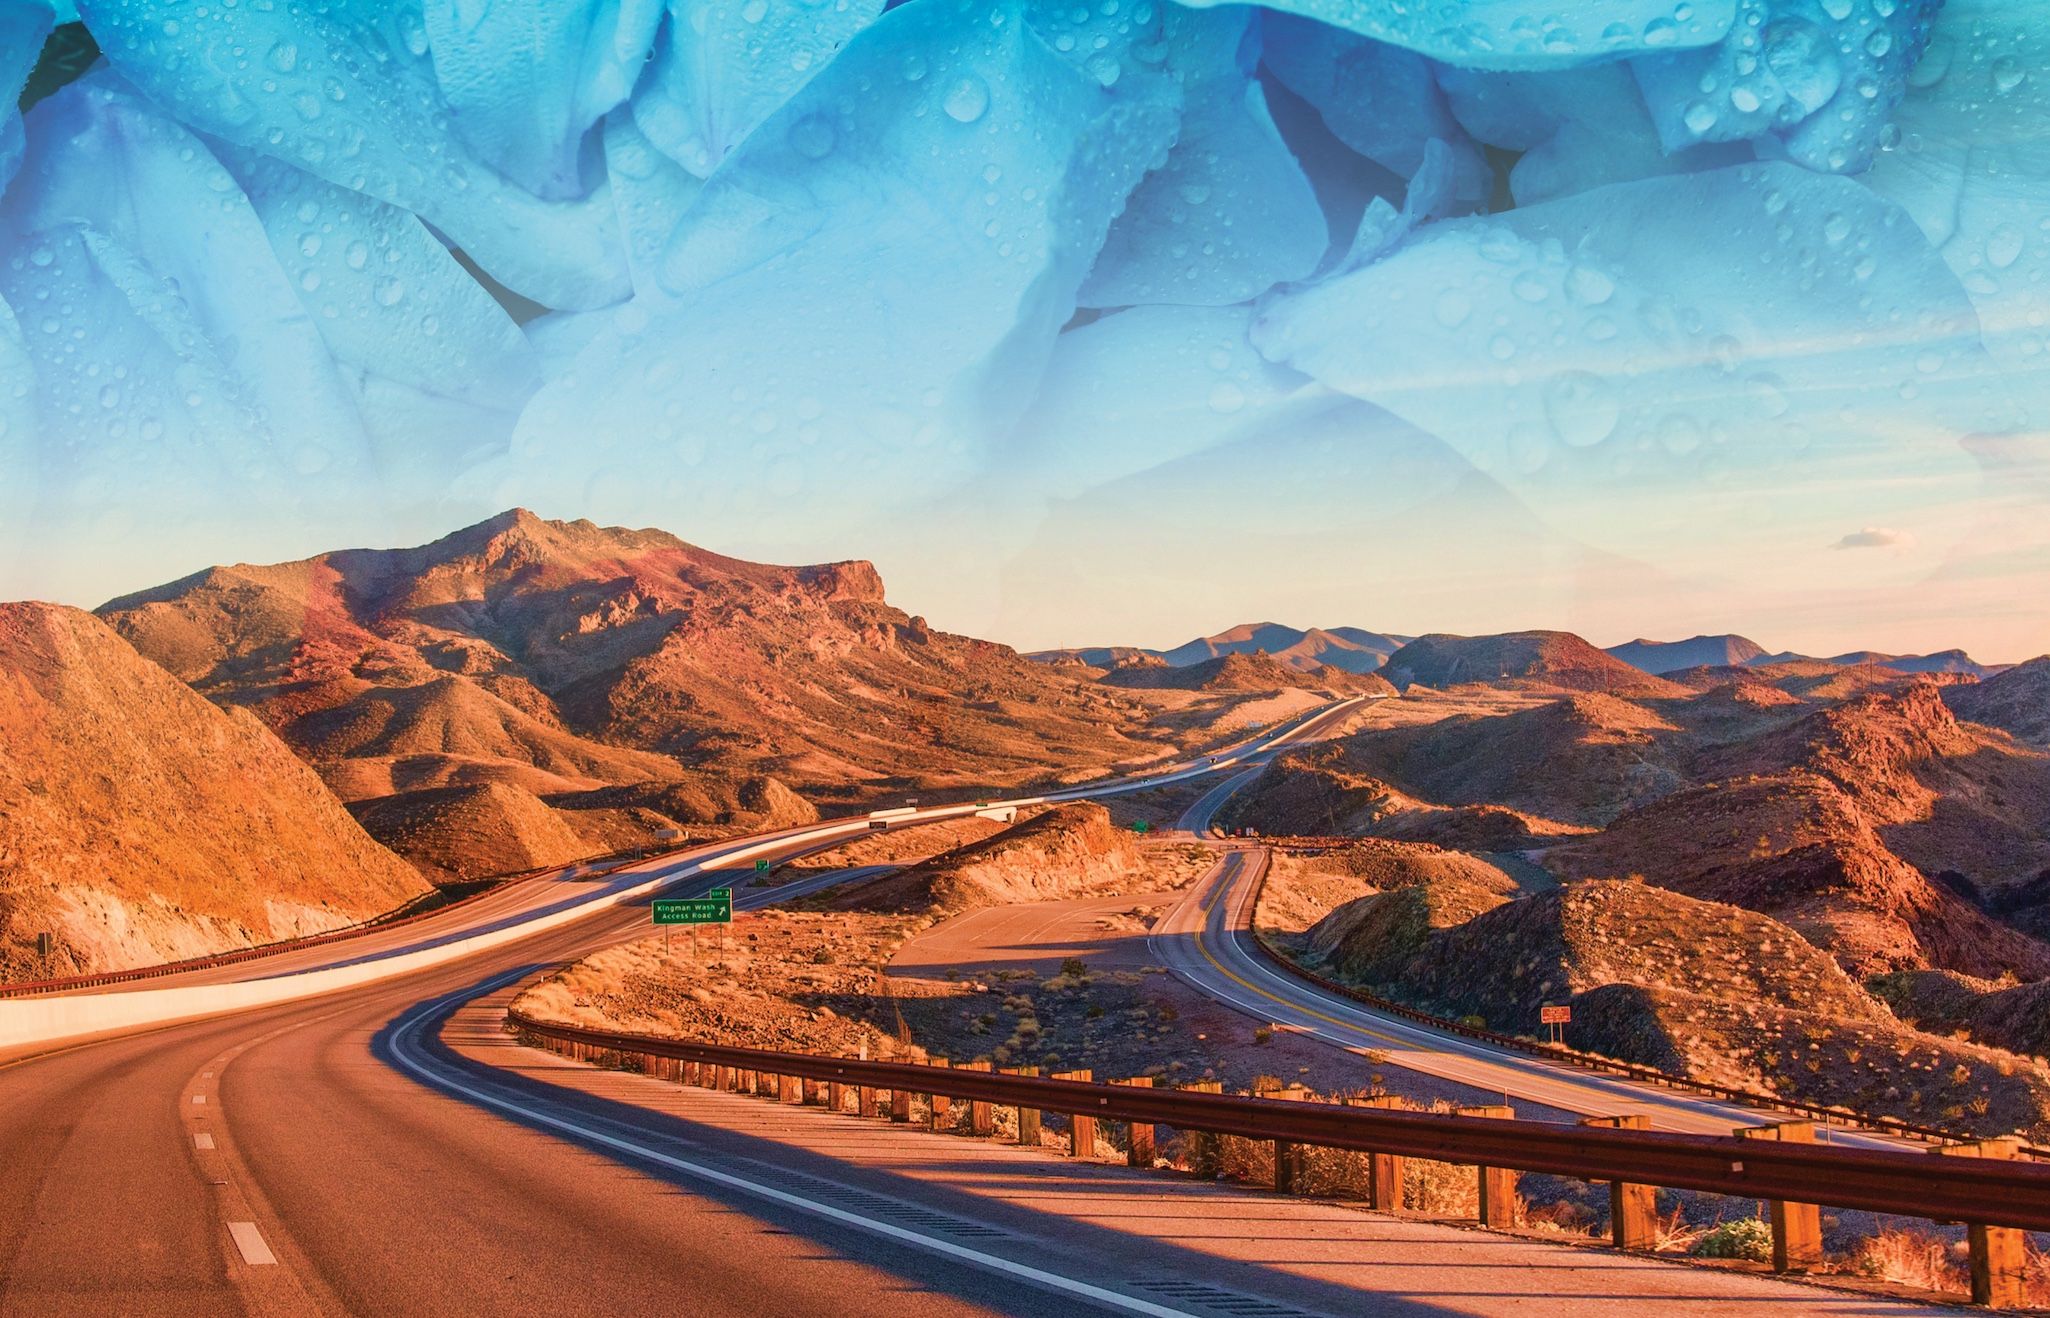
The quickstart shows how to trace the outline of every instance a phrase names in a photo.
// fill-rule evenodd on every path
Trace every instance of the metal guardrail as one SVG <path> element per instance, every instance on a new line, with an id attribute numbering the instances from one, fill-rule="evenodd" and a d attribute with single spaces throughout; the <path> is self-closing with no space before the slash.
<path id="1" fill-rule="evenodd" d="M 1104 1120 L 1163 1125 L 1184 1131 L 1637 1185 L 1659 1186 L 1763 1200 L 1807 1203 L 2002 1228 L 2050 1231 L 2050 1165 L 1988 1157 L 1935 1158 L 1932 1154 L 1454 1115 L 1045 1078 L 1011 1073 L 736 1048 L 558 1024 L 512 1011 L 509 1023 L 532 1037 L 630 1057 L 656 1058 L 836 1084 L 958 1099 Z"/>
<path id="2" fill-rule="evenodd" d="M 1432 1028 L 1566 1065 L 1672 1089 L 1683 1090 L 1766 1110 L 1934 1143 L 1967 1143 L 1983 1137 L 1840 1108 L 1684 1077 L 1655 1067 L 1587 1053 L 1460 1022 L 1369 993 L 1323 975 L 1300 964 L 1273 944 L 1256 926 L 1252 930 L 1251 947 L 1275 969 L 1381 1013 L 1398 1016 Z M 2027 1157 L 2050 1162 L 2050 1148 L 2024 1144 L 2020 1151 Z M 1264 868 L 1257 880 L 1252 900 L 1255 910 L 1267 878 Z M 1302 840 L 1290 838 L 1279 844 L 1285 846 Z"/>

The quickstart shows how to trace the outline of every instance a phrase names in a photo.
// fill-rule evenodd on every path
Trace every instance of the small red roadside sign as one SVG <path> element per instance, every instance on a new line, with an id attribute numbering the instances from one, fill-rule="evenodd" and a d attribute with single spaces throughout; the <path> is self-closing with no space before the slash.
<path id="1" fill-rule="evenodd" d="M 1541 1009 L 1541 1023 L 1548 1025 L 1571 1023 L 1571 1007 L 1567 1005 L 1543 1005 Z"/>

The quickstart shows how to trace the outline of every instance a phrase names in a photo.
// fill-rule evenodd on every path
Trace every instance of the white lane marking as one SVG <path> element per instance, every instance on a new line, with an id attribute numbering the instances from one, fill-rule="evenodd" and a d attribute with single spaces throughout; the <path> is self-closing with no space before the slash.
<path id="1" fill-rule="evenodd" d="M 204 1132 L 198 1132 L 193 1135 L 195 1147 L 203 1151 L 210 1151 L 215 1149 L 215 1142 L 211 1134 Z"/>
<path id="2" fill-rule="evenodd" d="M 204 1105 L 206 1102 L 206 1096 L 203 1094 L 196 1094 L 192 1096 L 192 1103 L 195 1105 Z"/>
<path id="3" fill-rule="evenodd" d="M 228 1223 L 228 1229 L 245 1263 L 251 1266 L 277 1265 L 277 1260 L 254 1222 L 239 1221 Z"/>
<path id="4" fill-rule="evenodd" d="M 634 1141 L 622 1139 L 485 1092 L 433 1072 L 409 1055 L 408 1045 L 424 1020 L 449 1003 L 476 996 L 472 989 L 436 1002 L 395 1031 L 392 1043 L 393 1059 L 424 1083 L 461 1094 L 474 1101 L 575 1136 L 670 1168 L 676 1171 L 995 1272 L 1014 1277 L 1114 1308 L 1155 1318 L 1197 1318 L 1185 1311 L 1166 1307 L 951 1242 L 932 1237 L 820 1203 L 700 1163 L 678 1158 Z"/>

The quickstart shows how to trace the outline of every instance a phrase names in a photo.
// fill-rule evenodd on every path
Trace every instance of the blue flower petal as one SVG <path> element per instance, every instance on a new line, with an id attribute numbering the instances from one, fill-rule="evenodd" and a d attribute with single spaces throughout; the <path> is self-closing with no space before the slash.
<path id="1" fill-rule="evenodd" d="M 453 114 L 436 81 L 419 10 L 370 0 L 344 0 L 328 5 L 242 3 L 194 6 L 159 0 L 85 0 L 81 10 L 105 54 L 140 90 L 188 124 L 223 140 L 288 161 L 336 184 L 410 211 L 431 223 L 501 283 L 547 306 L 583 308 L 616 304 L 630 291 L 625 260 L 606 191 L 575 202 L 540 200 L 479 159 L 453 127 Z"/>
<path id="2" fill-rule="evenodd" d="M 1898 113 L 1899 148 L 1881 154 L 1865 182 L 1906 209 L 1957 276 L 1980 314 L 1983 341 L 2026 406 L 2036 430 L 2050 430 L 2050 203 L 2050 29 L 2035 10 L 1996 0 L 1950 0 Z"/>
<path id="3" fill-rule="evenodd" d="M 1162 302 L 1207 306 L 1243 302 L 1281 282 L 1305 278 L 1317 268 L 1330 243 L 1329 229 L 1310 182 L 1276 129 L 1263 92 L 1250 75 L 1251 10 L 1200 13 L 1176 8 L 1168 11 L 1166 64 L 1183 82 L 1184 108 L 1178 141 L 1161 167 L 1147 176 L 1112 229 L 1080 298 L 1085 306 L 1116 306 Z"/>
<path id="4" fill-rule="evenodd" d="M 1174 137 L 1180 92 L 1167 75 L 1121 64 L 1111 80 L 1075 68 L 1028 26 L 1023 5 L 982 0 L 914 0 L 880 18 L 732 153 L 685 214 L 663 264 L 664 297 L 637 297 L 529 407 L 516 437 L 511 492 L 575 480 L 628 508 L 715 499 L 729 512 L 783 508 L 802 489 L 835 495 L 815 501 L 821 513 L 928 489 L 973 465 L 987 436 L 1020 413 L 1114 215 Z"/>
<path id="5" fill-rule="evenodd" d="M 826 65 L 845 43 L 882 13 L 884 0 L 669 0 L 670 17 L 657 48 L 653 67 L 633 100 L 633 113 L 642 131 L 674 160 L 703 178 L 765 119 Z M 906 51 L 905 58 L 923 58 L 915 51 Z"/>
<path id="6" fill-rule="evenodd" d="M 435 76 L 451 108 L 453 126 L 478 157 L 538 197 L 573 198 L 585 193 L 578 163 L 585 135 L 608 111 L 625 102 L 646 67 L 662 17 L 662 0 L 425 0 L 423 18 Z"/>
<path id="7" fill-rule="evenodd" d="M 1879 148 L 1883 130 L 1927 41 L 1942 0 L 1890 0 L 1886 5 L 1821 4 L 1811 0 L 1742 0 L 1742 13 L 1724 41 L 1711 48 L 1645 56 L 1632 63 L 1665 145 L 1672 152 L 1700 143 L 1765 139 L 1775 141 L 1789 158 L 1817 171 L 1844 173 L 1865 170 Z"/>
<path id="8" fill-rule="evenodd" d="M 1424 4 L 1414 0 L 1289 0 L 1270 6 L 1458 66 L 1492 70 L 1524 70 L 1562 68 L 1639 53 L 1710 45 L 1724 38 L 1736 14 L 1737 0 L 1702 0 L 1676 5 L 1670 0 L 1576 0 L 1538 12 L 1525 0 L 1443 0 Z"/>

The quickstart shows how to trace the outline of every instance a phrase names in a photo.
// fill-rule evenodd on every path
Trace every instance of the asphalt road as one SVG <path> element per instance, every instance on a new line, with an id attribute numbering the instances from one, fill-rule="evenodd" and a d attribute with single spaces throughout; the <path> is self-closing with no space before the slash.
<path id="1" fill-rule="evenodd" d="M 1585 1070 L 1424 1025 L 1395 1014 L 1378 1011 L 1276 968 L 1251 947 L 1253 904 L 1269 853 L 1253 843 L 1224 843 L 1216 866 L 1163 915 L 1148 937 L 1155 958 L 1181 980 L 1245 1014 L 1355 1053 L 1375 1053 L 1376 1062 L 1362 1061 L 1362 1075 L 1380 1065 L 1392 1065 L 1526 1102 L 1582 1116 L 1647 1113 L 1655 1130 L 1718 1135 L 1782 1118 L 1764 1110 Z M 1255 768 L 1234 775 L 1191 805 L 1177 827 L 1207 839 L 1217 810 L 1260 772 Z M 1836 1126 L 1824 1133 L 1831 1143 L 1901 1149 L 1901 1140 Z"/>

